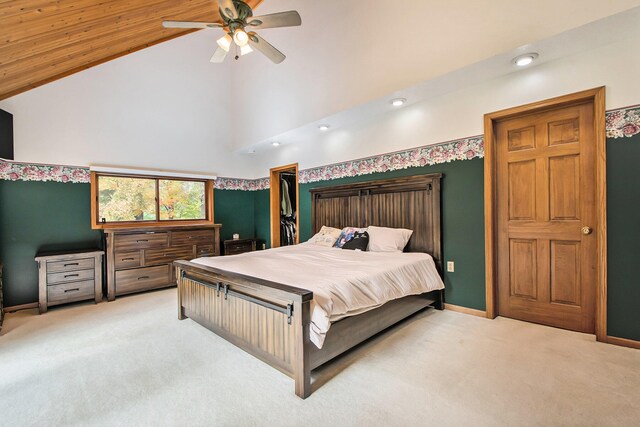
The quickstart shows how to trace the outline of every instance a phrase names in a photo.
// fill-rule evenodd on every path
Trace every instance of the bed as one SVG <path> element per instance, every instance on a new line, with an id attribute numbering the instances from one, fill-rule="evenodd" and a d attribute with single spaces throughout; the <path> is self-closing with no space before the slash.
<path id="1" fill-rule="evenodd" d="M 178 319 L 190 318 L 258 358 L 294 378 L 296 395 L 304 399 L 311 394 L 310 374 L 312 370 L 399 321 L 427 307 L 443 309 L 441 241 L 440 206 L 440 189 L 441 173 L 312 189 L 312 229 L 314 233 L 324 225 L 339 228 L 348 226 L 363 227 L 371 225 L 412 229 L 413 233 L 403 253 L 359 252 L 304 244 L 226 257 L 206 258 L 175 262 L 178 285 Z"/>

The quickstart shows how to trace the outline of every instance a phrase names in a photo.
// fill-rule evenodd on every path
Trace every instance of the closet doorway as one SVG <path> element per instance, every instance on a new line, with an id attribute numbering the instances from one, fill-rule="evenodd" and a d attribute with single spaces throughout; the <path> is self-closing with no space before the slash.
<path id="1" fill-rule="evenodd" d="M 298 175 L 298 163 L 270 169 L 270 208 L 271 230 L 271 248 L 290 245 L 299 243 L 299 198 Z"/>

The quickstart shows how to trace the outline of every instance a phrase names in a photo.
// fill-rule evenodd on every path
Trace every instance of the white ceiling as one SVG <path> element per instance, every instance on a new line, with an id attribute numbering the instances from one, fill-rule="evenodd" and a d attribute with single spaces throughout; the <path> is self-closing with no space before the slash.
<path id="1" fill-rule="evenodd" d="M 362 125 L 396 109 L 389 104 L 393 98 L 403 98 L 407 100 L 403 108 L 475 85 L 513 73 L 521 72 L 544 64 L 627 39 L 640 39 L 640 6 L 626 11 L 598 20 L 547 38 L 524 45 L 498 54 L 492 57 L 452 71 L 434 78 L 422 81 L 417 84 L 390 92 L 383 96 L 342 111 L 323 117 L 294 129 L 289 129 L 281 133 L 251 144 L 247 147 L 236 148 L 237 153 L 247 153 L 255 150 L 258 154 L 272 150 L 271 141 L 277 141 L 283 146 L 319 138 L 318 124 L 330 124 L 332 132 L 341 129 Z M 536 61 L 526 69 L 515 66 L 512 59 L 527 52 L 535 52 L 540 54 Z M 455 137 L 471 136 L 459 130 Z M 500 108 L 505 108 L 511 105 L 506 105 Z"/>
<path id="2" fill-rule="evenodd" d="M 236 102 L 233 117 L 242 118 L 233 131 L 233 146 L 237 149 L 244 149 L 260 142 L 380 98 L 387 99 L 397 92 L 420 83 L 424 83 L 487 59 L 639 5 L 640 0 L 455 0 L 441 1 L 407 0 L 383 1 L 305 0 L 266 0 L 259 8 L 259 14 L 296 8 L 302 16 L 303 24 L 300 28 L 265 30 L 261 34 L 288 55 L 287 61 L 276 67 L 257 54 L 242 58 L 234 66 L 233 88 Z"/>

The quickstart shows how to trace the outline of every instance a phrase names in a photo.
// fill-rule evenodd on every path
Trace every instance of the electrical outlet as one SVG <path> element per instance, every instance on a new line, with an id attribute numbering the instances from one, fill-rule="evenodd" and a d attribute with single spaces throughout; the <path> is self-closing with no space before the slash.
<path id="1" fill-rule="evenodd" d="M 454 262 L 452 261 L 448 261 L 447 264 L 447 272 L 454 272 Z"/>

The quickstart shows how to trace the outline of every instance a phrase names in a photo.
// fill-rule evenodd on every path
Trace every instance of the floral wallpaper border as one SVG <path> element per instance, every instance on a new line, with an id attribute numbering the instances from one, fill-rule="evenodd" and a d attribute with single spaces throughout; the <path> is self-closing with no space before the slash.
<path id="1" fill-rule="evenodd" d="M 425 146 L 324 166 L 299 171 L 299 183 L 308 183 L 396 170 L 444 163 L 459 160 L 465 160 L 484 157 L 483 136 L 474 136 L 433 145 Z M 0 180 L 12 180 L 73 183 L 90 183 L 89 168 L 80 167 L 13 162 L 0 159 Z M 606 115 L 606 136 L 610 139 L 628 138 L 640 133 L 640 105 L 636 105 L 608 111 Z M 215 180 L 215 189 L 230 190 L 257 191 L 269 188 L 269 178 L 249 179 L 220 177 Z"/>
<path id="2" fill-rule="evenodd" d="M 606 137 L 611 139 L 626 138 L 631 137 L 640 133 L 640 105 L 633 106 L 609 111 L 606 114 Z"/>
<path id="3" fill-rule="evenodd" d="M 8 161 L 0 159 L 0 180 L 10 180 L 15 181 L 19 180 L 26 181 L 35 181 L 48 182 L 46 181 L 69 183 L 90 183 L 90 175 L 89 168 L 57 165 L 33 164 Z"/>

